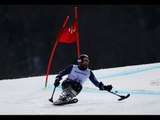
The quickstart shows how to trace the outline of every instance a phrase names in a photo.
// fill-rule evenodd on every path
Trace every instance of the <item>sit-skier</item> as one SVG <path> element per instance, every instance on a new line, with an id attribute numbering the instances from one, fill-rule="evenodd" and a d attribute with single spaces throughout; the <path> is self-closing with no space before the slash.
<path id="1" fill-rule="evenodd" d="M 111 91 L 112 87 L 112 85 L 107 85 L 107 86 L 103 84 L 104 83 L 98 81 L 93 73 L 89 68 L 89 59 L 88 55 L 84 54 L 81 54 L 78 58 L 78 65 L 73 65 L 73 64 L 68 66 L 68 67 L 63 70 L 59 72 L 54 83 L 54 86 L 57 87 L 59 86 L 60 82 L 61 81 L 63 76 L 68 75 L 68 77 L 63 81 L 61 85 L 62 85 L 62 94 L 61 94 L 59 99 L 56 101 L 54 102 L 66 102 L 70 101 L 79 94 L 83 87 L 82 86 L 85 81 L 86 81 L 88 77 L 89 79 L 95 86 L 99 88 L 99 90 L 104 90 Z"/>

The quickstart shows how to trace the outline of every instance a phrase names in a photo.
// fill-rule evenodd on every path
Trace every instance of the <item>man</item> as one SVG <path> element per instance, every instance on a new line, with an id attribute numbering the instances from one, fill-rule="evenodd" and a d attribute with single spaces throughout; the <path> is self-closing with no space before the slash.
<path id="1" fill-rule="evenodd" d="M 60 71 L 56 77 L 56 79 L 54 85 L 56 87 L 58 87 L 63 76 L 68 75 L 68 76 L 62 83 L 62 90 L 63 90 L 62 94 L 58 100 L 58 102 L 64 102 L 72 100 L 75 97 L 79 94 L 82 89 L 82 86 L 85 81 L 86 81 L 88 77 L 89 79 L 95 86 L 99 88 L 99 90 L 104 90 L 111 91 L 112 87 L 112 85 L 107 85 L 107 86 L 102 83 L 103 82 L 98 82 L 98 81 L 91 70 L 89 68 L 89 59 L 88 55 L 84 54 L 81 54 L 78 58 L 78 65 L 70 65 L 66 68 L 64 70 Z"/>

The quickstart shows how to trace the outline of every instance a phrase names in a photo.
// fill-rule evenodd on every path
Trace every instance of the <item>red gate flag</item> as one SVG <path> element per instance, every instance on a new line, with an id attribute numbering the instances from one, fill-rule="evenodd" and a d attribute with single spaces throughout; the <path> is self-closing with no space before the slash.
<path id="1" fill-rule="evenodd" d="M 65 27 L 67 22 L 69 18 L 69 16 L 67 16 L 66 20 L 65 20 L 60 32 L 57 38 L 51 53 L 50 58 L 49 60 L 47 69 L 46 74 L 45 87 L 47 87 L 48 77 L 50 71 L 50 67 L 52 62 L 52 60 L 56 47 L 58 43 L 58 42 L 71 44 L 72 43 L 76 42 L 77 44 L 77 53 L 78 57 L 80 54 L 80 50 L 79 39 L 78 24 L 78 18 L 77 7 L 75 7 L 75 20 L 69 27 Z"/>
<path id="2" fill-rule="evenodd" d="M 79 39 L 78 26 L 78 22 L 76 19 L 75 22 L 72 23 L 71 26 L 63 28 L 57 40 L 60 42 L 65 43 L 73 43 L 78 41 Z"/>

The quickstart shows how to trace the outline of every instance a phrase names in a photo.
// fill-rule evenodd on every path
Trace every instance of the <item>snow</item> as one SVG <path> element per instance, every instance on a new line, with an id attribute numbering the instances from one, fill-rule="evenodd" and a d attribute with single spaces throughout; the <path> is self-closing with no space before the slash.
<path id="1" fill-rule="evenodd" d="M 118 101 L 119 97 L 106 91 L 101 91 L 90 82 L 89 80 L 84 83 L 83 88 L 81 92 L 77 97 L 79 101 L 75 104 L 66 105 L 62 106 L 56 106 L 52 105 L 52 103 L 48 101 L 52 94 L 54 81 L 56 75 L 50 75 L 48 81 L 48 85 L 49 86 L 45 87 L 45 76 L 31 77 L 15 79 L 8 79 L 0 80 L 0 115 L 160 115 L 160 63 L 153 63 L 151 64 L 146 64 L 131 66 L 127 66 L 114 68 L 93 70 L 93 72 L 98 80 L 98 81 L 102 81 L 105 85 L 112 84 L 113 88 L 113 92 L 117 92 L 117 94 L 121 95 L 125 95 L 130 94 L 130 97 L 122 101 Z M 56 100 L 61 92 L 61 85 L 56 90 L 53 99 Z M 65 79 L 66 75 L 62 78 Z"/>

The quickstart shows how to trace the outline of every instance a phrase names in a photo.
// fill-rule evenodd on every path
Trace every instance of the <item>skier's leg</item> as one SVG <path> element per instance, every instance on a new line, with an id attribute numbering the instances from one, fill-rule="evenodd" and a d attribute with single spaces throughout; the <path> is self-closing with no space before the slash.
<path id="1" fill-rule="evenodd" d="M 66 97 L 66 100 L 71 100 L 72 98 L 77 96 L 80 92 L 82 88 L 82 86 L 79 82 L 67 79 L 64 81 L 63 81 L 62 85 L 63 93 L 65 94 L 64 97 Z"/>
<path id="2" fill-rule="evenodd" d="M 56 101 L 55 102 L 59 104 L 60 103 L 66 102 L 70 101 L 79 94 L 82 88 L 82 86 L 79 82 L 67 79 L 63 81 L 62 84 L 62 92 L 58 100 Z M 77 99 L 76 97 L 75 99 Z"/>
<path id="3" fill-rule="evenodd" d="M 82 85 L 78 82 L 76 81 L 72 81 L 71 85 L 72 91 L 72 93 L 76 96 L 80 93 L 82 89 Z"/>
<path id="4" fill-rule="evenodd" d="M 62 84 L 62 92 L 58 100 L 63 102 L 71 100 L 74 96 L 74 94 L 72 94 L 71 90 L 72 92 L 71 87 L 71 81 L 67 79 L 63 81 Z"/>

